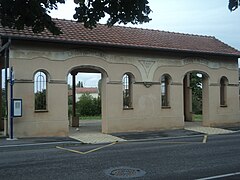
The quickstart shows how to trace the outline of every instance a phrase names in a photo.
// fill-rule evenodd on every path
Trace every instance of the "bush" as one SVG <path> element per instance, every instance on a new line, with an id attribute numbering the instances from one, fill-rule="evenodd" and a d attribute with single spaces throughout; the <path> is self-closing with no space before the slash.
<path id="1" fill-rule="evenodd" d="M 76 104 L 76 112 L 77 116 L 97 116 L 101 115 L 101 100 L 98 96 L 98 98 L 93 98 L 93 96 L 88 93 L 84 93 L 79 99 L 79 100 Z"/>

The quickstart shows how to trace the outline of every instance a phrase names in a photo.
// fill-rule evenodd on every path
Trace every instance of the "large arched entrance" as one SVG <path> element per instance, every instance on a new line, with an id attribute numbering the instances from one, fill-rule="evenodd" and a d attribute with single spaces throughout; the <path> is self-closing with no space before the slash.
<path id="1" fill-rule="evenodd" d="M 106 100 L 105 91 L 106 80 L 108 76 L 105 70 L 101 68 L 95 66 L 83 65 L 85 66 L 80 66 L 72 68 L 69 72 L 68 77 L 68 111 L 69 121 L 70 126 L 75 128 L 80 132 L 78 133 L 91 131 L 102 132 L 102 131 L 106 117 L 105 108 L 106 110 L 105 104 Z M 90 85 L 87 85 L 84 78 L 88 77 L 88 79 L 95 78 L 95 82 Z"/>
<path id="2" fill-rule="evenodd" d="M 206 125 L 208 120 L 209 108 L 209 76 L 205 72 L 197 71 L 193 71 L 186 73 L 183 80 L 183 89 L 184 95 L 183 93 L 184 101 L 184 119 L 185 123 L 188 122 L 195 122 L 200 125 Z"/>

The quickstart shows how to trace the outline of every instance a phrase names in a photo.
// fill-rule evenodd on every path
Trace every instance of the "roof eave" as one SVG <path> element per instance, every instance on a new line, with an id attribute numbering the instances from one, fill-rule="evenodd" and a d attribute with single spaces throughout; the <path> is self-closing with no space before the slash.
<path id="1" fill-rule="evenodd" d="M 99 45 L 107 47 L 116 48 L 132 49 L 147 50 L 151 50 L 167 52 L 179 52 L 184 53 L 199 54 L 212 55 L 225 56 L 229 56 L 237 58 L 240 58 L 240 53 L 238 54 L 221 53 L 215 52 L 210 52 L 204 51 L 206 52 L 201 51 L 183 50 L 178 49 L 162 48 L 148 47 L 129 45 L 104 43 L 96 42 L 91 42 L 81 41 L 83 42 L 77 41 L 64 40 L 58 39 L 40 38 L 32 37 L 28 37 L 24 36 L 24 37 L 12 35 L 0 35 L 3 40 L 5 38 L 9 39 L 9 38 L 13 40 L 18 40 L 37 41 L 55 43 L 69 44 L 76 45 L 86 45 L 99 46 Z"/>

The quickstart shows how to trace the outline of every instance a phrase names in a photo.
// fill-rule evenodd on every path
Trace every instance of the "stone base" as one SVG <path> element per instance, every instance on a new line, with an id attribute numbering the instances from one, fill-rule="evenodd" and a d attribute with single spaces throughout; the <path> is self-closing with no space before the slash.
<path id="1" fill-rule="evenodd" d="M 79 127 L 79 117 L 72 117 L 72 121 L 71 126 L 74 127 Z"/>

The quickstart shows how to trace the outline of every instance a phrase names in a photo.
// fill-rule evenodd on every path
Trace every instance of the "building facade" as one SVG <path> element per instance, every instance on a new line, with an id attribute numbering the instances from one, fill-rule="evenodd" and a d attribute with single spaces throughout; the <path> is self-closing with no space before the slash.
<path id="1" fill-rule="evenodd" d="M 84 94 L 88 94 L 92 96 L 94 98 L 98 98 L 99 96 L 98 88 L 96 87 L 76 87 L 75 92 L 75 96 L 76 96 L 75 98 L 76 102 L 80 100 L 78 99 Z M 72 90 L 68 90 L 68 96 L 72 96 Z"/>
<path id="2" fill-rule="evenodd" d="M 36 35 L 28 30 L 20 31 L 1 28 L 0 33 L 3 44 L 11 37 L 8 67 L 13 67 L 15 80 L 14 87 L 14 98 L 22 98 L 23 106 L 23 116 L 14 119 L 14 132 L 17 137 L 68 136 L 68 92 L 67 77 L 70 73 L 74 78 L 78 72 L 97 72 L 102 74 L 101 88 L 102 108 L 102 133 L 141 131 L 149 131 L 165 129 L 184 128 L 185 121 L 192 121 L 191 93 L 190 80 L 192 71 L 201 73 L 203 78 L 202 86 L 203 100 L 203 126 L 219 126 L 240 123 L 238 60 L 240 52 L 212 37 L 200 36 L 141 29 L 120 27 L 107 28 L 101 25 L 93 30 L 86 30 L 82 26 L 71 21 L 61 20 L 55 20 L 65 33 L 57 37 L 46 32 Z M 1 59 L 4 60 L 4 52 Z"/>

